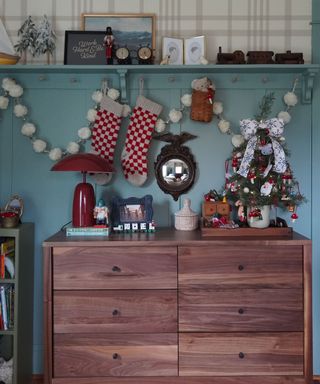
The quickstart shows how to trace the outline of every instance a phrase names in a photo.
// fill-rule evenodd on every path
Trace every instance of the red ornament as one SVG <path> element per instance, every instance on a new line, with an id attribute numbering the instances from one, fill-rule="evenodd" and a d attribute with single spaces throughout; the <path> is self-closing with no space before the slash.
<path id="1" fill-rule="evenodd" d="M 294 222 L 298 219 L 298 215 L 295 213 L 294 212 L 291 216 L 292 222 Z"/>
<path id="2" fill-rule="evenodd" d="M 261 139 L 260 142 L 261 146 L 265 146 L 266 144 L 266 140 L 265 139 Z"/>

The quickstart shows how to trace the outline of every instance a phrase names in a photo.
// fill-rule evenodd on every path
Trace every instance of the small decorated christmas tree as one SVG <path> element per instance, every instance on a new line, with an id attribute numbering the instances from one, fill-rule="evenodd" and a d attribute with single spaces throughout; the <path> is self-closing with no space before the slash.
<path id="1" fill-rule="evenodd" d="M 26 51 L 29 50 L 33 56 L 34 54 L 34 43 L 36 38 L 37 32 L 37 30 L 31 16 L 29 16 L 22 25 L 20 29 L 18 31 L 19 40 L 15 46 L 14 46 L 17 52 L 23 57 L 22 61 L 26 63 Z"/>
<path id="2" fill-rule="evenodd" d="M 52 26 L 46 15 L 44 15 L 37 28 L 37 32 L 34 44 L 34 54 L 37 56 L 47 53 L 47 63 L 50 64 L 50 54 L 52 55 L 54 51 L 56 45 L 55 44 L 56 35 L 52 28 Z"/>
<path id="3" fill-rule="evenodd" d="M 289 155 L 285 147 L 283 134 L 284 128 L 283 119 L 275 118 L 268 119 L 275 96 L 271 93 L 264 96 L 260 104 L 260 112 L 253 120 L 247 119 L 240 122 L 241 133 L 244 138 L 244 142 L 233 150 L 231 157 L 226 163 L 226 177 L 225 194 L 228 200 L 238 207 L 238 217 L 240 222 L 255 221 L 262 219 L 262 207 L 271 205 L 289 210 L 293 221 L 297 220 L 296 207 L 306 199 L 300 193 L 298 181 L 294 178 L 290 165 L 285 158 Z"/>

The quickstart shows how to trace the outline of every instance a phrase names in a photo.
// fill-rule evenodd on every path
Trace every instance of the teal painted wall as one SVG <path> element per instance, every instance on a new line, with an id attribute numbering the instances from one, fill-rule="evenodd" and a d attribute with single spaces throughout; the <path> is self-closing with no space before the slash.
<path id="1" fill-rule="evenodd" d="M 31 142 L 20 134 L 21 121 L 12 115 L 11 104 L 10 109 L 1 113 L 0 146 L 0 205 L 4 204 L 13 193 L 17 193 L 23 197 L 25 205 L 23 220 L 35 222 L 36 227 L 34 337 L 34 373 L 42 372 L 42 262 L 41 245 L 43 241 L 70 220 L 72 195 L 75 184 L 80 180 L 80 175 L 69 173 L 49 172 L 53 162 L 45 155 L 35 153 L 32 149 Z M 197 177 L 193 188 L 177 202 L 158 188 L 153 171 L 153 163 L 162 145 L 157 141 L 152 142 L 149 153 L 149 177 L 145 185 L 139 188 L 131 185 L 125 180 L 121 170 L 119 159 L 123 147 L 128 119 L 123 119 L 115 155 L 115 163 L 117 172 L 109 186 L 95 186 L 97 198 L 104 197 L 108 203 L 113 196 L 129 197 L 133 196 L 140 197 L 150 193 L 154 198 L 154 217 L 158 226 L 173 226 L 173 214 L 180 209 L 183 197 L 191 198 L 193 209 L 199 212 L 204 193 L 213 188 L 219 189 L 224 183 L 224 161 L 230 155 L 232 148 L 230 136 L 219 133 L 215 120 L 211 123 L 198 123 L 190 120 L 187 111 L 180 124 L 172 124 L 169 128 L 171 132 L 189 131 L 199 137 L 187 143 L 195 157 L 197 164 Z M 10 73 L 25 89 L 23 99 L 29 109 L 29 116 L 38 128 L 38 136 L 46 140 L 53 146 L 65 146 L 68 142 L 77 138 L 77 130 L 87 124 L 86 117 L 87 110 L 94 105 L 90 94 L 100 86 L 102 78 L 107 78 L 112 87 L 119 88 L 119 81 L 117 75 L 100 71 L 96 74 L 82 70 L 75 74 L 70 71 L 66 73 L 56 70 L 45 74 L 46 80 L 40 80 L 41 73 L 34 70 L 29 73 Z M 145 95 L 165 106 L 161 117 L 166 120 L 170 109 L 180 107 L 180 96 L 189 91 L 192 79 L 207 75 L 215 83 L 217 88 L 215 100 L 221 100 L 224 105 L 226 118 L 232 122 L 234 132 L 238 130 L 238 121 L 243 118 L 252 117 L 258 109 L 259 102 L 266 91 L 274 91 L 276 98 L 272 115 L 274 116 L 285 107 L 282 101 L 283 96 L 291 87 L 297 75 L 293 73 L 259 73 L 255 74 L 253 68 L 253 73 L 212 73 L 203 71 L 196 73 L 177 71 L 171 74 L 164 72 L 144 73 Z M 292 111 L 292 121 L 285 129 L 285 136 L 292 155 L 290 161 L 296 177 L 300 182 L 301 190 L 310 201 L 298 210 L 299 219 L 294 225 L 295 230 L 307 236 L 311 236 L 312 209 L 311 211 L 312 173 L 311 165 L 312 155 L 312 105 L 299 103 Z M 130 105 L 134 107 L 141 73 L 133 72 L 128 79 Z M 296 92 L 301 100 L 301 82 Z M 319 369 L 319 356 L 315 360 L 315 368 Z M 3 70 L 0 74 L 0 80 L 7 75 Z M 318 324 L 315 319 L 316 336 Z M 235 75 L 238 75 L 238 81 L 234 82 Z M 287 214 L 277 213 L 288 218 Z M 78 82 L 71 82 L 75 77 Z"/>
<path id="2" fill-rule="evenodd" d="M 320 373 L 320 278 L 320 239 L 319 235 L 320 231 L 320 223 L 319 219 L 320 215 L 319 192 L 320 184 L 320 174 L 318 165 L 320 162 L 320 153 L 319 149 L 320 145 L 320 112 L 319 108 L 320 102 L 319 76 L 316 77 L 315 88 L 313 94 L 312 117 L 312 131 L 311 135 L 312 145 L 312 162 L 313 166 L 312 181 L 312 229 L 313 251 L 313 328 L 314 350 L 314 372 L 319 375 Z M 312 58 L 313 62 L 319 64 L 320 60 L 319 40 L 320 38 L 320 2 L 317 0 L 313 0 L 312 16 Z"/>

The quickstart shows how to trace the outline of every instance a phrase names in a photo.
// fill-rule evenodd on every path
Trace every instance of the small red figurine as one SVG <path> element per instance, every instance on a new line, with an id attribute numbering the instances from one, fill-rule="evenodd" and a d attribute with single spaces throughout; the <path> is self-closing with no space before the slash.
<path id="1" fill-rule="evenodd" d="M 105 46 L 105 51 L 107 64 L 113 64 L 113 52 L 114 38 L 113 34 L 112 29 L 111 27 L 107 27 L 106 30 L 106 34 L 103 41 Z"/>

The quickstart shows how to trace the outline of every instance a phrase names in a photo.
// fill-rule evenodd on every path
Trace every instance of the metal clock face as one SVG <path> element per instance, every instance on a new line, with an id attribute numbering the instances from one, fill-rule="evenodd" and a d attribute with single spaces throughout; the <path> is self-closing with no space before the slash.
<path id="1" fill-rule="evenodd" d="M 138 56 L 140 60 L 148 60 L 150 59 L 152 55 L 152 51 L 151 48 L 147 47 L 140 47 L 138 51 Z"/>
<path id="2" fill-rule="evenodd" d="M 124 47 L 121 47 L 117 49 L 115 54 L 117 59 L 122 60 L 126 60 L 129 56 L 129 52 L 128 48 Z"/>

